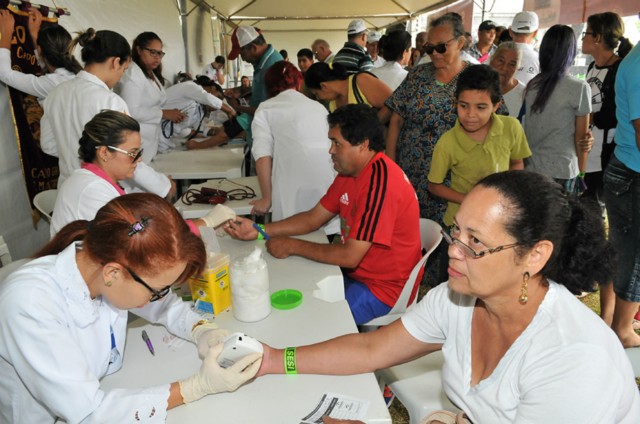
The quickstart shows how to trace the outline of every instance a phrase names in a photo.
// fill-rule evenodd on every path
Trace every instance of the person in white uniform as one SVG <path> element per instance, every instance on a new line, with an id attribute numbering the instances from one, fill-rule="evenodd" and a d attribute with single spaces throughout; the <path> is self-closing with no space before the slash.
<path id="1" fill-rule="evenodd" d="M 165 108 L 170 109 L 178 109 L 187 117 L 179 123 L 175 123 L 169 120 L 162 119 L 159 147 L 159 153 L 164 153 L 175 149 L 175 143 L 172 139 L 173 136 L 188 136 L 194 131 L 202 131 L 201 126 L 204 119 L 209 111 L 221 111 L 227 116 L 236 116 L 236 111 L 221 99 L 222 95 L 219 85 L 205 76 L 198 76 L 195 81 L 184 81 L 167 88 Z"/>
<path id="2" fill-rule="evenodd" d="M 449 281 L 432 289 L 400 319 L 373 332 L 348 335 L 288 352 L 286 363 L 298 373 L 329 374 L 357 374 L 395 365 L 441 349 L 445 360 L 442 372 L 443 389 L 452 403 L 465 412 L 472 422 L 498 424 L 520 422 L 553 423 L 640 423 L 640 397 L 630 362 L 615 334 L 601 319 L 574 296 L 584 290 L 594 291 L 596 281 L 606 281 L 614 270 L 610 249 L 600 217 L 589 212 L 577 199 L 569 198 L 560 186 L 547 176 L 527 171 L 508 171 L 487 176 L 464 198 L 450 233 L 442 231 L 449 245 Z M 259 375 L 284 372 L 283 351 L 266 346 Z"/>
<path id="3" fill-rule="evenodd" d="M 197 400 L 208 394 L 234 390 L 254 376 L 260 364 L 260 354 L 247 356 L 231 367 L 222 369 L 217 362 L 227 332 L 204 320 L 170 290 L 173 283 L 184 283 L 192 274 L 201 272 L 206 264 L 206 253 L 203 242 L 191 232 L 176 209 L 158 196 L 146 192 L 116 197 L 102 208 L 92 221 L 75 221 L 67 226 L 29 262 L 10 275 L 0 286 L 0 422 L 19 424 L 50 423 L 63 420 L 69 423 L 121 423 L 138 421 L 165 423 L 168 409 Z M 119 370 L 122 365 L 129 311 L 152 322 L 163 325 L 174 335 L 195 342 L 203 362 L 198 372 L 179 381 L 142 388 L 102 390 L 99 379 Z"/>
<path id="4" fill-rule="evenodd" d="M 408 64 L 411 54 L 411 37 L 410 33 L 404 30 L 393 31 L 381 37 L 379 44 L 385 62 L 382 66 L 374 68 L 371 72 L 386 84 L 394 91 L 404 80 L 409 72 L 404 69 Z"/>
<path id="5" fill-rule="evenodd" d="M 514 77 L 516 71 L 519 67 L 522 59 L 522 51 L 512 42 L 502 42 L 498 47 L 490 59 L 489 65 L 499 73 L 500 79 L 500 90 L 505 104 L 511 117 L 518 117 L 522 107 L 526 85 Z"/>
<path id="6" fill-rule="evenodd" d="M 169 109 L 165 108 L 166 94 L 164 86 L 165 80 L 162 74 L 162 59 L 165 54 L 162 42 L 154 32 L 143 32 L 137 36 L 132 45 L 132 61 L 115 90 L 126 102 L 131 115 L 140 123 L 141 128 L 142 146 L 145 151 L 142 158 L 144 163 L 149 164 L 157 154 L 161 131 L 161 123 L 163 119 L 176 123 L 182 122 L 187 116 L 179 109 L 175 108 Z"/>
<path id="7" fill-rule="evenodd" d="M 40 76 L 25 73 L 12 69 L 11 62 L 11 42 L 15 25 L 15 19 L 9 10 L 0 10 L 0 81 L 7 85 L 25 93 L 37 97 L 39 101 L 44 100 L 52 89 L 61 83 L 72 79 L 83 68 L 74 57 L 70 45 L 73 37 L 62 26 L 56 25 L 41 29 L 42 15 L 37 9 L 29 9 L 28 31 L 36 48 L 36 55 L 39 65 L 45 73 Z"/>
<path id="8" fill-rule="evenodd" d="M 222 56 L 216 56 L 213 62 L 206 65 L 202 70 L 202 75 L 207 76 L 210 80 L 222 86 L 225 82 L 224 68 L 225 66 L 225 58 Z"/>
<path id="9" fill-rule="evenodd" d="M 119 34 L 109 30 L 96 31 L 91 28 L 77 36 L 76 41 L 83 47 L 81 54 L 85 67 L 75 78 L 59 85 L 49 93 L 44 104 L 44 114 L 41 120 L 41 147 L 44 152 L 59 158 L 60 175 L 58 181 L 60 187 L 73 171 L 80 168 L 80 161 L 78 157 L 78 141 L 81 137 L 84 126 L 99 112 L 106 109 L 129 113 L 126 102 L 110 89 L 120 80 L 129 63 L 131 52 L 128 42 Z M 134 177 L 135 182 L 146 190 L 162 197 L 174 197 L 176 189 L 176 184 L 164 175 L 156 172 L 148 166 L 141 164 L 136 169 Z"/>
<path id="10" fill-rule="evenodd" d="M 50 227 L 51 238 L 66 225 L 77 220 L 92 220 L 100 208 L 114 198 L 125 194 L 125 190 L 119 183 L 124 180 L 131 179 L 140 161 L 142 154 L 139 124 L 135 119 L 121 112 L 110 110 L 104 110 L 93 117 L 85 126 L 79 144 L 79 156 L 82 161 L 81 168 L 74 171 L 60 188 L 57 196 Z M 205 218 L 186 221 L 194 234 L 199 235 L 198 226 L 214 226 L 213 221 L 207 218 L 215 213 L 213 209 Z"/>
<path id="11" fill-rule="evenodd" d="M 538 15 L 534 12 L 524 11 L 515 15 L 509 30 L 511 36 L 516 45 L 522 52 L 522 59 L 519 67 L 514 77 L 526 85 L 533 78 L 540 73 L 540 65 L 538 52 L 535 51 L 533 46 L 535 42 L 535 38 L 538 32 L 539 24 Z"/>
<path id="12" fill-rule="evenodd" d="M 299 70 L 290 63 L 282 61 L 274 64 L 266 73 L 265 80 L 268 93 L 271 97 L 258 107 L 252 123 L 253 144 L 252 154 L 256 162 L 256 169 L 263 198 L 250 201 L 253 206 L 252 213 L 262 215 L 272 209 L 272 221 L 279 221 L 314 207 L 324 195 L 336 176 L 329 153 L 331 143 L 328 137 L 327 110 L 318 102 L 310 99 L 298 91 L 302 83 L 302 76 Z M 339 233 L 339 219 L 332 219 L 324 228 L 326 235 Z"/>

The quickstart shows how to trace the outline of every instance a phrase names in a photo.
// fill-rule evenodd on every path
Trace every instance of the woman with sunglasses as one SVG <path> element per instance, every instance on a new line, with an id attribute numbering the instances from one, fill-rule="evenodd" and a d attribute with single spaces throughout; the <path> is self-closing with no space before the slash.
<path id="1" fill-rule="evenodd" d="M 78 153 L 81 163 L 81 168 L 74 171 L 60 188 L 56 201 L 50 227 L 50 232 L 52 239 L 65 225 L 77 220 L 92 220 L 99 209 L 114 198 L 125 194 L 126 190 L 121 186 L 121 182 L 132 178 L 140 162 L 143 151 L 140 138 L 140 126 L 136 120 L 121 112 L 106 109 L 93 117 L 85 126 L 80 139 Z M 187 222 L 194 233 L 199 235 L 198 226 L 213 226 L 206 217 Z"/>
<path id="2" fill-rule="evenodd" d="M 440 222 L 447 204 L 437 199 L 431 198 L 427 189 L 428 183 L 427 176 L 429 172 L 433 150 L 440 136 L 453 127 L 457 118 L 455 103 L 455 90 L 459 74 L 469 64 L 461 60 L 460 54 L 464 41 L 464 30 L 460 17 L 453 14 L 446 14 L 431 23 L 424 49 L 431 59 L 431 63 L 412 68 L 402 83 L 384 103 L 392 112 L 386 139 L 386 154 L 400 165 L 412 183 L 417 193 L 422 216 Z"/>
<path id="3" fill-rule="evenodd" d="M 36 50 L 36 57 L 44 74 L 39 76 L 28 74 L 12 69 L 10 48 L 15 25 L 15 20 L 10 10 L 0 10 L 0 81 L 16 89 L 37 97 L 39 101 L 44 100 L 50 91 L 59 84 L 74 77 L 83 68 L 74 57 L 70 46 L 72 38 L 68 31 L 60 25 L 52 25 L 41 29 L 42 15 L 38 9 L 29 9 L 28 30 Z"/>
<path id="4" fill-rule="evenodd" d="M 591 213 L 577 200 L 569 196 L 550 178 L 528 171 L 508 171 L 489 175 L 466 195 L 455 218 L 455 225 L 450 233 L 444 232 L 449 254 L 448 281 L 430 290 L 421 301 L 400 319 L 373 332 L 347 335 L 318 344 L 287 350 L 287 361 L 283 361 L 284 351 L 266 346 L 259 375 L 283 373 L 286 362 L 288 372 L 315 374 L 358 374 L 403 363 L 441 349 L 445 360 L 442 372 L 443 389 L 449 399 L 475 423 L 640 423 L 640 397 L 629 360 L 617 338 L 601 319 L 575 297 L 579 292 L 595 290 L 595 282 L 607 279 L 613 271 L 611 255 L 600 216 Z"/>
<path id="5" fill-rule="evenodd" d="M 219 342 L 227 332 L 205 321 L 169 289 L 174 284 L 183 284 L 191 275 L 202 272 L 207 260 L 203 242 L 191 232 L 180 215 L 172 205 L 152 194 L 139 193 L 117 197 L 102 207 L 92 221 L 80 220 L 69 224 L 28 263 L 9 276 L 0 287 L 0 421 L 15 423 L 52 423 L 59 419 L 68 422 L 121 423 L 138 421 L 165 423 L 168 410 L 210 394 L 234 390 L 254 376 L 260 364 L 260 355 L 250 356 L 223 370 L 216 361 L 224 345 Z M 151 322 L 163 325 L 175 336 L 196 342 L 203 363 L 198 372 L 179 381 L 144 388 L 101 390 L 100 379 L 122 368 L 129 311 Z"/>
<path id="6" fill-rule="evenodd" d="M 129 110 L 123 99 L 112 91 L 129 65 L 131 49 L 124 36 L 109 30 L 96 31 L 91 28 L 79 33 L 73 43 L 82 45 L 81 56 L 86 67 L 74 78 L 59 85 L 50 92 L 44 105 L 44 114 L 41 120 L 41 147 L 44 152 L 59 158 L 59 170 L 58 187 L 62 186 L 64 182 L 75 170 L 80 168 L 80 161 L 78 155 L 78 141 L 81 137 L 85 126 L 94 116 L 103 110 L 114 110 L 128 114 Z M 177 186 L 166 176 L 155 171 L 144 163 L 136 168 L 133 180 L 146 191 L 165 197 L 173 198 Z"/>
<path id="7" fill-rule="evenodd" d="M 162 74 L 162 59 L 165 54 L 162 42 L 158 35 L 152 32 L 143 32 L 136 37 L 132 46 L 132 62 L 129 66 L 116 90 L 127 104 L 131 114 L 140 124 L 141 129 L 142 145 L 145 151 L 141 159 L 148 164 L 154 159 L 157 153 L 160 139 L 162 121 L 167 120 L 174 123 L 181 123 L 187 116 L 179 109 L 163 109 L 166 101 L 165 80 Z"/>

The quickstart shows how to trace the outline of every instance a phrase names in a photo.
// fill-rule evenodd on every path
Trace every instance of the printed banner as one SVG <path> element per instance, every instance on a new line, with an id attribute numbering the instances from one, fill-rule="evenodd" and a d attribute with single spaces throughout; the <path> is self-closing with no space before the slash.
<path id="1" fill-rule="evenodd" d="M 18 149 L 29 199 L 33 206 L 33 199 L 36 194 L 42 191 L 56 188 L 59 173 L 58 159 L 43 152 L 40 147 L 40 120 L 43 114 L 43 109 L 35 96 L 26 94 L 13 88 L 9 88 L 9 92 Z M 15 28 L 11 45 L 11 57 L 12 69 L 24 73 L 40 75 L 43 71 L 38 64 L 35 53 L 35 47 L 28 32 L 28 13 L 9 6 L 8 10 L 12 12 L 15 18 Z M 57 19 L 45 18 L 41 26 L 56 24 Z"/>

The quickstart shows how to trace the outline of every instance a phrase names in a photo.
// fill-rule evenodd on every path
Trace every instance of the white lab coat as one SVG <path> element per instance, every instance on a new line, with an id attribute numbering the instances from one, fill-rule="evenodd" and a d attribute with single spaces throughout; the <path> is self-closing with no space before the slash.
<path id="1" fill-rule="evenodd" d="M 100 388 L 100 379 L 120 369 L 126 339 L 127 311 L 115 308 L 101 298 L 91 299 L 86 285 L 76 264 L 76 249 L 80 247 L 80 243 L 73 243 L 59 254 L 33 260 L 8 277 L 0 287 L 0 422 L 9 422 L 14 424 L 53 423 L 57 417 L 71 423 L 114 423 L 135 422 L 136 413 L 143 422 L 165 423 L 169 383 L 141 389 L 121 389 L 105 391 Z M 189 309 L 188 305 L 171 293 L 166 298 L 131 311 L 149 321 L 163 324 L 171 333 L 189 340 L 191 328 L 201 317 Z M 109 363 L 112 349 L 110 328 L 112 328 L 118 355 L 113 363 Z"/>
<path id="2" fill-rule="evenodd" d="M 371 72 L 375 75 L 382 81 L 390 87 L 393 92 L 402 82 L 407 77 L 408 71 L 403 68 L 397 61 L 389 61 L 384 63 L 381 67 L 374 68 Z"/>
<path id="3" fill-rule="evenodd" d="M 109 182 L 90 171 L 85 169 L 77 169 L 72 174 L 59 189 L 54 208 L 53 216 L 51 220 L 50 231 L 51 238 L 66 225 L 77 220 L 93 220 L 98 210 L 111 200 L 121 195 Z"/>
<path id="4" fill-rule="evenodd" d="M 179 109 L 188 116 L 182 122 L 173 124 L 173 132 L 171 133 L 171 122 L 167 120 L 162 121 L 162 130 L 160 136 L 159 152 L 161 153 L 175 148 L 175 143 L 171 140 L 171 136 L 180 135 L 184 132 L 188 132 L 197 128 L 204 115 L 201 105 L 209 106 L 215 109 L 220 109 L 222 106 L 222 100 L 204 90 L 201 86 L 191 81 L 176 84 L 166 89 L 166 96 L 165 109 Z"/>
<path id="5" fill-rule="evenodd" d="M 154 159 L 157 153 L 161 130 L 162 111 L 165 107 L 166 95 L 165 89 L 155 76 L 151 79 L 147 78 L 139 66 L 134 62 L 130 62 L 129 66 L 115 90 L 125 100 L 131 115 L 140 123 L 143 153 L 142 159 L 147 165 Z"/>
<path id="6" fill-rule="evenodd" d="M 57 68 L 54 72 L 39 76 L 27 74 L 11 69 L 11 59 L 10 50 L 4 48 L 0 48 L 0 80 L 7 85 L 30 95 L 36 96 L 40 102 L 46 98 L 50 91 L 58 85 L 75 77 L 75 74 L 65 68 Z"/>
<path id="7" fill-rule="evenodd" d="M 85 71 L 80 71 L 76 77 L 59 85 L 50 92 L 44 102 L 44 114 L 41 120 L 41 148 L 46 153 L 59 158 L 60 175 L 58 181 L 58 186 L 62 185 L 65 179 L 69 177 L 74 170 L 80 168 L 80 160 L 78 156 L 79 141 L 84 127 L 96 114 L 105 109 L 114 110 L 129 114 L 129 110 L 124 100 L 108 88 L 106 84 L 96 76 Z M 134 181 L 149 192 L 165 197 L 172 186 L 166 175 L 158 173 L 144 163 L 139 163 L 135 172 Z"/>
<path id="8" fill-rule="evenodd" d="M 253 139 L 252 154 L 255 160 L 267 156 L 273 157 L 272 174 L 272 219 L 276 221 L 313 208 L 326 192 L 336 176 L 328 151 L 331 143 L 328 136 L 327 110 L 319 103 L 294 90 L 289 89 L 272 98 L 261 103 L 256 112 L 252 124 Z M 337 217 L 324 227 L 326 234 L 339 234 L 339 222 Z"/>

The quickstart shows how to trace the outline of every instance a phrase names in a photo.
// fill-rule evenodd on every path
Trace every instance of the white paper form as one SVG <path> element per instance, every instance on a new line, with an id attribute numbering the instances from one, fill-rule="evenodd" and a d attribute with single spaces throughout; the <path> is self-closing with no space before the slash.
<path id="1" fill-rule="evenodd" d="M 327 415 L 333 418 L 340 419 L 364 420 L 370 402 L 366 400 L 357 399 L 338 394 L 330 393 L 324 394 L 319 403 L 314 410 L 301 420 L 301 424 L 313 424 L 322 423 L 322 417 Z"/>

